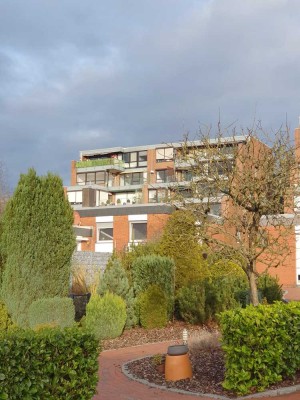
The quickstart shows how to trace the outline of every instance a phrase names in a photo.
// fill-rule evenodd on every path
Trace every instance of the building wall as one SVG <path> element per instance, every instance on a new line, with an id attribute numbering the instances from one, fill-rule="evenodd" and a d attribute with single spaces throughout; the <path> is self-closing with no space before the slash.
<path id="1" fill-rule="evenodd" d="M 123 251 L 127 247 L 129 240 L 129 228 L 128 217 L 127 215 L 123 215 L 121 216 L 114 216 L 114 238 L 115 250 L 118 252 Z"/>
<path id="2" fill-rule="evenodd" d="M 279 246 L 283 245 L 285 247 L 285 251 L 281 254 L 276 254 L 262 255 L 261 259 L 265 259 L 267 261 L 265 263 L 261 261 L 257 263 L 257 267 L 259 274 L 267 270 L 269 274 L 275 277 L 277 276 L 281 284 L 285 287 L 293 287 L 297 285 L 296 278 L 296 259 L 297 255 L 296 248 L 296 243 L 295 228 L 294 226 L 291 228 L 281 228 L 281 235 L 282 233 L 281 242 L 284 244 L 279 244 Z M 269 232 L 276 237 L 278 235 L 274 227 L 268 228 Z M 267 265 L 272 266 L 267 269 Z"/>

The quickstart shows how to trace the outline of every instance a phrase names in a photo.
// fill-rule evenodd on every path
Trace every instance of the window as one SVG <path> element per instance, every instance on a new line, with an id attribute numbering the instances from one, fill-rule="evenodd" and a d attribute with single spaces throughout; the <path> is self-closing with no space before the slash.
<path id="1" fill-rule="evenodd" d="M 138 173 L 134 173 L 122 174 L 120 177 L 120 184 L 121 186 L 134 185 L 139 185 L 143 184 L 143 173 L 137 172 Z"/>
<path id="2" fill-rule="evenodd" d="M 182 172 L 182 181 L 191 181 L 193 177 L 193 175 L 192 171 L 185 170 L 183 171 Z"/>
<path id="3" fill-rule="evenodd" d="M 162 148 L 156 149 L 156 162 L 172 161 L 173 159 L 173 148 L 171 147 L 165 147 L 167 148 Z"/>
<path id="4" fill-rule="evenodd" d="M 78 173 L 77 176 L 77 185 L 97 184 L 100 185 L 105 186 L 107 181 L 107 174 L 104 170 L 100 172 L 96 172 Z"/>
<path id="5" fill-rule="evenodd" d="M 157 183 L 161 183 L 174 182 L 175 180 L 174 171 L 171 169 L 167 169 L 163 170 L 157 170 L 156 173 L 156 181 Z"/>
<path id="6" fill-rule="evenodd" d="M 142 167 L 147 166 L 147 151 L 139 151 L 141 152 L 136 152 L 124 153 L 123 155 L 123 159 L 126 168 L 131 168 Z"/>
<path id="7" fill-rule="evenodd" d="M 146 166 L 147 166 L 147 151 L 141 151 L 139 152 L 138 153 L 138 165 L 139 167 Z"/>
<path id="8" fill-rule="evenodd" d="M 164 189 L 150 189 L 148 193 L 148 199 L 149 203 L 155 203 L 166 202 L 168 197 L 168 191 Z"/>
<path id="9" fill-rule="evenodd" d="M 97 224 L 98 232 L 98 241 L 112 241 L 113 239 L 113 223 L 111 222 L 102 222 L 104 223 Z"/>
<path id="10" fill-rule="evenodd" d="M 79 173 L 78 175 L 77 173 L 77 184 L 80 185 L 85 185 L 85 175 L 87 175 L 83 173 Z"/>
<path id="11" fill-rule="evenodd" d="M 130 241 L 145 241 L 147 238 L 147 222 L 132 222 L 130 226 Z"/>
<path id="12" fill-rule="evenodd" d="M 68 199 L 71 205 L 72 204 L 81 204 L 82 202 L 82 191 L 74 191 L 70 192 L 67 192 Z"/>
<path id="13" fill-rule="evenodd" d="M 219 161 L 210 163 L 208 167 L 208 171 L 209 175 L 213 176 L 218 175 L 226 175 L 232 171 L 233 167 L 233 162 L 230 160 L 226 160 L 228 161 Z"/>
<path id="14" fill-rule="evenodd" d="M 106 173 L 103 171 L 99 172 L 96 172 L 96 184 L 98 184 L 104 186 L 106 182 Z"/>

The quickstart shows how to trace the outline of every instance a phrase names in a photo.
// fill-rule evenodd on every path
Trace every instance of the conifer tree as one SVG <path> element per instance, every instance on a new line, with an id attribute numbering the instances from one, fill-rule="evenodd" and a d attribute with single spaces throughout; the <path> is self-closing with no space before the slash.
<path id="1" fill-rule="evenodd" d="M 130 285 L 126 272 L 121 263 L 119 259 L 115 259 L 109 267 L 107 267 L 102 278 L 98 289 L 98 293 L 102 296 L 107 292 L 115 294 L 121 297 L 125 300 L 126 304 L 126 310 L 127 314 L 126 327 L 129 328 L 138 324 L 138 320 L 136 306 L 136 299 L 134 296 L 133 289 Z"/>
<path id="2" fill-rule="evenodd" d="M 38 177 L 34 169 L 30 169 L 27 174 L 22 174 L 15 192 L 6 207 L 2 220 L 2 247 L 5 257 L 5 263 L 1 295 L 14 321 L 21 326 L 27 326 L 27 311 L 32 302 L 38 299 L 57 296 L 62 297 L 68 295 L 71 257 L 75 247 L 75 237 L 72 229 L 73 219 L 73 212 L 65 196 L 61 179 L 57 176 L 50 173 L 43 177 Z"/>
<path id="3" fill-rule="evenodd" d="M 188 210 L 177 210 L 169 218 L 163 232 L 160 243 L 160 254 L 173 258 L 175 265 L 175 284 L 176 290 L 183 286 L 185 286 L 194 281 L 204 277 L 207 272 L 207 264 L 203 258 L 203 253 L 206 252 L 204 247 L 199 244 L 199 237 L 197 233 L 196 220 L 193 214 Z"/>

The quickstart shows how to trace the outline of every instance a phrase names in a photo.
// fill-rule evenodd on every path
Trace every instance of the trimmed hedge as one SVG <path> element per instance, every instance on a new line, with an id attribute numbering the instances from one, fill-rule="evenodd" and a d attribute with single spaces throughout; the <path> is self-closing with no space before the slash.
<path id="1" fill-rule="evenodd" d="M 262 391 L 272 384 L 281 381 L 286 377 L 292 377 L 300 367 L 300 329 L 300 303 L 292 302 L 288 304 L 277 302 L 272 305 L 249 306 L 245 309 L 239 309 L 223 312 L 220 317 L 222 336 L 222 347 L 225 352 L 226 370 L 223 387 L 239 394 L 246 394 L 253 390 Z"/>
<path id="2" fill-rule="evenodd" d="M 55 329 L 47 329 L 37 332 L 30 330 L 19 330 L 0 334 L 0 398 L 12 400 L 28 399 L 35 400 L 90 400 L 96 392 L 96 387 L 98 379 L 98 357 L 99 351 L 98 342 L 93 336 L 77 328 L 66 328 L 65 330 Z"/>
<path id="3" fill-rule="evenodd" d="M 30 306 L 28 312 L 28 316 L 29 324 L 30 328 L 37 328 L 44 325 L 52 325 L 57 326 L 62 328 L 71 327 L 75 322 L 75 309 L 71 298 L 66 298 L 55 297 L 51 298 L 44 298 L 34 301 Z"/>
<path id="4" fill-rule="evenodd" d="M 167 298 L 168 304 L 168 316 L 172 316 L 174 305 L 174 286 L 175 266 L 174 261 L 170 258 L 157 255 L 147 255 L 136 258 L 132 265 L 132 273 L 134 293 L 137 297 L 141 293 L 146 291 L 150 285 L 156 285 L 161 288 Z"/>
<path id="5" fill-rule="evenodd" d="M 138 297 L 138 301 L 140 318 L 140 322 L 141 326 L 147 329 L 156 328 L 160 328 L 166 326 L 168 321 L 168 303 L 167 298 L 162 290 L 159 286 L 155 285 L 151 285 L 145 292 L 141 293 Z"/>

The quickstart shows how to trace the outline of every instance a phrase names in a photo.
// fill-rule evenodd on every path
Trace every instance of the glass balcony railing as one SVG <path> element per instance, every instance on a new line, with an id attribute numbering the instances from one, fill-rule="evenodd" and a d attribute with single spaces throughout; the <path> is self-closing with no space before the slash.
<path id="1" fill-rule="evenodd" d="M 96 167 L 100 166 L 107 167 L 111 166 L 118 167 L 122 169 L 125 169 L 125 165 L 123 161 L 115 158 L 105 158 L 103 159 L 85 160 L 76 162 L 76 168 L 81 168 Z"/>

